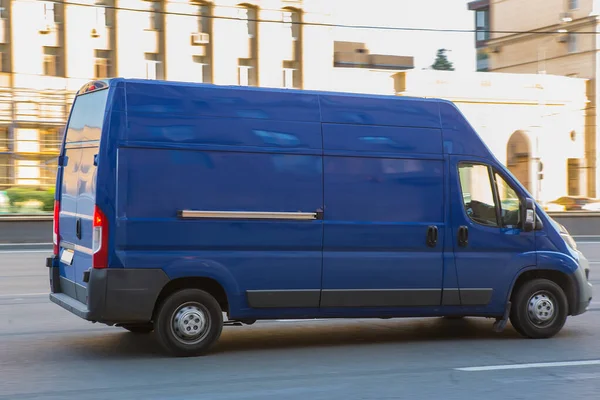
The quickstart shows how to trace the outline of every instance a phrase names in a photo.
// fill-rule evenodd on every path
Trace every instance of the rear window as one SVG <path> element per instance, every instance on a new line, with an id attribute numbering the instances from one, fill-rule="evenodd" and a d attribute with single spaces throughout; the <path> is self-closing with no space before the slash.
<path id="1" fill-rule="evenodd" d="M 106 107 L 108 91 L 108 89 L 98 91 L 78 96 L 75 100 L 66 135 L 66 143 L 96 141 L 100 140 Z"/>

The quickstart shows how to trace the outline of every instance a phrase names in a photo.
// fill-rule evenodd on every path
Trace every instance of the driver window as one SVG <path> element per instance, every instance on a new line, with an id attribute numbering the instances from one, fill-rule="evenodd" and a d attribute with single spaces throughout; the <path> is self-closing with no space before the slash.
<path id="1" fill-rule="evenodd" d="M 461 164 L 459 167 L 459 174 L 464 206 L 467 214 L 473 221 L 479 224 L 494 227 L 499 227 L 498 223 L 492 186 L 490 171 L 488 166 L 477 164 Z"/>
<path id="2" fill-rule="evenodd" d="M 520 200 L 517 194 L 502 177 L 497 173 L 494 174 L 497 185 L 498 193 L 500 202 L 502 223 L 503 227 L 513 228 L 519 226 L 520 220 Z"/>

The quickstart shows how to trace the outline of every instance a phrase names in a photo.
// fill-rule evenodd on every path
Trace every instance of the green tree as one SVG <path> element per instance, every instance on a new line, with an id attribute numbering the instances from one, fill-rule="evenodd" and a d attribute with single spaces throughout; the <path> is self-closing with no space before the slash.
<path id="1" fill-rule="evenodd" d="M 446 54 L 447 50 L 445 49 L 440 49 L 437 51 L 437 55 L 435 61 L 432 65 L 432 69 L 439 70 L 443 70 L 454 71 L 453 63 L 449 61 Z"/>

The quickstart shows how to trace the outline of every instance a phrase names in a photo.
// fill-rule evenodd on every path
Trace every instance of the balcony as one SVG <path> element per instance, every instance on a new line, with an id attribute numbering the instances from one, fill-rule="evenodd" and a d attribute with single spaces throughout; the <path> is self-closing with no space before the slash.
<path id="1" fill-rule="evenodd" d="M 40 27 L 39 32 L 39 36 L 41 40 L 41 46 L 48 47 L 59 47 L 59 31 L 56 25 L 49 25 L 45 24 Z"/>
<path id="2" fill-rule="evenodd" d="M 90 35 L 93 39 L 94 45 L 94 49 L 101 50 L 111 50 L 111 43 L 110 39 L 111 33 L 110 28 L 106 27 L 100 28 L 94 28 L 90 30 Z"/>

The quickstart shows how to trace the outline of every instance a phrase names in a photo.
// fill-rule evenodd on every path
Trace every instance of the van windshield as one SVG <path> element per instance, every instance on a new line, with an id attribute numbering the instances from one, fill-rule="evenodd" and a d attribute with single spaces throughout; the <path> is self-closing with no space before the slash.
<path id="1" fill-rule="evenodd" d="M 106 106 L 107 102 L 108 90 L 104 89 L 99 91 L 81 95 L 76 98 L 66 135 L 66 143 L 88 142 L 100 140 Z"/>

